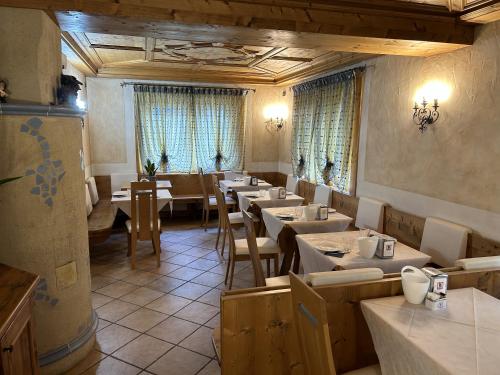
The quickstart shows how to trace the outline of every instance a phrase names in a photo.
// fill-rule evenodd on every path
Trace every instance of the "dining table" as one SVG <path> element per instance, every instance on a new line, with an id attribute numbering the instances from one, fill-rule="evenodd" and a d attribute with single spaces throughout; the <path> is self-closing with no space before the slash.
<path id="1" fill-rule="evenodd" d="M 285 198 L 271 198 L 270 194 L 268 190 L 261 191 L 243 191 L 237 192 L 237 194 L 240 210 L 248 210 L 251 205 L 257 205 L 260 209 L 276 207 L 281 207 L 300 206 L 304 200 L 304 198 L 290 192 L 287 192 Z"/>
<path id="2" fill-rule="evenodd" d="M 345 232 L 296 235 L 296 238 L 301 259 L 304 270 L 304 273 L 321 272 L 339 269 L 379 268 L 386 273 L 393 273 L 400 272 L 404 266 L 409 265 L 419 268 L 424 266 L 431 261 L 431 257 L 423 252 L 412 248 L 398 241 L 396 243 L 393 257 L 383 259 L 376 256 L 366 259 L 359 254 L 358 238 L 366 235 L 365 231 L 347 231 Z M 341 254 L 327 255 L 329 251 L 334 251 L 339 250 L 347 253 Z M 377 235 L 377 233 L 372 230 L 370 234 Z"/>
<path id="3" fill-rule="evenodd" d="M 111 203 L 124 212 L 127 216 L 131 217 L 131 197 L 130 190 L 126 190 L 124 191 L 117 191 L 112 194 Z M 164 207 L 169 204 L 171 212 L 173 208 L 173 200 L 169 190 L 157 190 L 157 208 L 158 212 Z"/>
<path id="4" fill-rule="evenodd" d="M 329 210 L 328 219 L 324 220 L 306 220 L 304 216 L 304 210 L 305 206 L 295 206 L 293 207 L 280 207 L 266 208 L 261 210 L 262 218 L 268 235 L 278 243 L 284 255 L 280 270 L 280 275 L 286 275 L 290 269 L 293 259 L 293 271 L 298 274 L 300 261 L 300 255 L 297 244 L 296 235 L 301 234 L 331 232 L 345 231 L 354 219 L 350 217 L 342 214 L 331 208 Z"/>
<path id="5" fill-rule="evenodd" d="M 371 299 L 361 301 L 361 309 L 370 331 L 383 375 L 418 375 L 422 374 L 445 375 L 489 375 L 500 374 L 500 356 L 498 355 L 500 346 L 500 300 L 475 288 L 449 289 L 447 295 L 447 309 L 434 311 L 426 308 L 424 304 L 410 304 L 401 296 Z"/>
<path id="6" fill-rule="evenodd" d="M 267 190 L 273 187 L 270 183 L 260 179 L 258 181 L 258 185 L 250 185 L 245 183 L 243 179 L 237 179 L 233 180 L 220 180 L 219 185 L 222 191 L 226 194 L 231 191 L 235 193 L 242 191 L 250 191 Z"/>
<path id="7" fill-rule="evenodd" d="M 170 180 L 157 180 L 156 182 L 157 190 L 163 190 L 172 188 L 172 184 L 171 184 Z M 121 190 L 124 191 L 130 189 L 131 185 L 129 181 L 128 183 L 126 183 L 121 186 Z"/>

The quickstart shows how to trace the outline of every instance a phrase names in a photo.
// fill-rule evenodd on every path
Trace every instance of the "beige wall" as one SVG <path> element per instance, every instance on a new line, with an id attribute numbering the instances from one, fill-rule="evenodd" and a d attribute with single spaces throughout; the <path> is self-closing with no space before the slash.
<path id="1" fill-rule="evenodd" d="M 0 7 L 0 79 L 8 80 L 8 91 L 10 91 L 9 102 L 29 102 L 43 104 L 49 104 L 55 101 L 55 94 L 61 70 L 60 37 L 60 31 L 53 21 L 42 11 Z"/>
<path id="2" fill-rule="evenodd" d="M 500 122 L 499 118 L 500 98 L 500 22 L 479 29 L 476 42 L 472 47 L 430 58 L 383 57 L 376 59 L 371 78 L 371 91 L 368 103 L 368 128 L 366 150 L 365 180 L 371 182 L 493 212 L 500 213 Z M 429 80 L 444 81 L 451 89 L 451 96 L 439 109 L 441 114 L 437 123 L 422 135 L 412 121 L 412 109 L 413 97 L 419 86 Z"/>
<path id="3" fill-rule="evenodd" d="M 134 114 L 133 107 L 133 91 L 132 86 L 121 87 L 122 79 L 114 79 L 94 78 L 88 77 L 87 83 L 90 143 L 91 152 L 90 159 L 93 175 L 134 172 L 136 168 L 135 159 Z M 278 170 L 280 142 L 280 134 L 267 131 L 265 127 L 263 111 L 266 105 L 285 102 L 286 98 L 282 96 L 283 88 L 261 86 L 257 86 L 255 92 L 250 91 L 247 98 L 245 168 L 254 171 L 274 171 Z"/>

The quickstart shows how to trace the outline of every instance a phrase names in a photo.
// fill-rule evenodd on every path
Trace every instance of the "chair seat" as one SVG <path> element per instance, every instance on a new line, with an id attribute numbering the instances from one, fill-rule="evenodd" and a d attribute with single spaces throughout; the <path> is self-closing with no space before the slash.
<path id="1" fill-rule="evenodd" d="M 125 224 L 127 229 L 128 233 L 131 233 L 131 220 L 127 220 Z M 159 217 L 158 220 L 158 229 L 161 230 L 161 221 Z M 151 220 L 150 226 L 151 232 L 153 229 L 153 224 Z M 137 222 L 137 231 L 139 231 L 139 222 Z"/>
<path id="2" fill-rule="evenodd" d="M 282 276 L 267 278 L 265 280 L 266 286 L 271 287 L 286 286 L 290 286 L 290 280 L 288 275 L 284 275 L 286 276 Z"/>
<path id="3" fill-rule="evenodd" d="M 244 224 L 243 215 L 241 211 L 240 212 L 236 212 L 230 213 L 228 215 L 230 224 Z M 249 214 L 254 222 L 258 222 L 260 221 L 258 217 L 252 213 L 249 213 Z"/>
<path id="4" fill-rule="evenodd" d="M 381 370 L 380 365 L 376 364 L 378 365 L 374 365 L 355 370 L 347 372 L 348 373 L 343 373 L 343 375 L 380 375 L 382 374 Z"/>
<path id="5" fill-rule="evenodd" d="M 236 202 L 233 198 L 229 197 L 225 197 L 226 206 L 227 205 L 235 205 L 236 203 Z M 209 205 L 212 206 L 217 206 L 217 202 L 215 197 L 214 196 L 210 196 L 209 199 Z"/>
<path id="6" fill-rule="evenodd" d="M 259 254 L 280 254 L 280 249 L 276 241 L 270 238 L 266 237 L 256 237 Z M 249 254 L 248 244 L 246 239 L 235 240 L 236 255 L 242 255 Z"/>

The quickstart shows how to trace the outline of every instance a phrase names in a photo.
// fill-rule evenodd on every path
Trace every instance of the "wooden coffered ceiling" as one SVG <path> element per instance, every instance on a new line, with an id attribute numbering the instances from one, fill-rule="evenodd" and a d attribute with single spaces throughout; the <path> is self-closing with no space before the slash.
<path id="1" fill-rule="evenodd" d="M 58 22 L 62 30 L 65 47 L 72 60 L 79 60 L 89 74 L 107 77 L 126 77 L 160 79 L 275 84 L 284 84 L 343 65 L 366 59 L 376 54 L 388 54 L 414 56 L 425 56 L 452 51 L 473 44 L 475 22 L 489 22 L 500 19 L 500 1 L 484 0 L 217 0 L 0 0 L 0 5 L 44 10 Z"/>

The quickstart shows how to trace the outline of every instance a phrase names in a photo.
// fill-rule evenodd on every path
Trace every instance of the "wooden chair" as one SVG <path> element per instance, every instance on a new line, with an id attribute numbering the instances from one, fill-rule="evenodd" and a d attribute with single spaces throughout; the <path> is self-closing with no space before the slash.
<path id="1" fill-rule="evenodd" d="M 289 277 L 290 277 L 291 293 L 294 319 L 304 368 L 305 375 L 336 375 L 328 324 L 326 303 L 325 300 L 310 287 L 300 278 L 296 275 L 290 272 Z M 355 375 L 381 375 L 380 365 L 374 365 L 357 370 L 351 371 L 344 374 Z"/>
<path id="2" fill-rule="evenodd" d="M 203 206 L 201 226 L 204 226 L 206 232 L 209 219 L 210 211 L 217 210 L 218 208 L 215 196 L 209 195 L 207 188 L 205 184 L 204 175 L 202 168 L 198 169 L 199 182 L 202 190 L 203 196 Z M 227 204 L 232 207 L 235 207 L 236 203 L 232 198 L 226 198 Z"/>
<path id="3" fill-rule="evenodd" d="M 219 212 L 222 218 L 222 223 L 226 225 L 229 239 L 229 258 L 227 263 L 227 267 L 225 281 L 226 285 L 229 277 L 229 289 L 231 289 L 234 276 L 234 271 L 235 263 L 239 261 L 247 261 L 251 260 L 247 240 L 245 239 L 235 240 L 233 233 L 232 228 L 229 224 L 228 210 L 224 199 L 224 195 L 221 189 L 219 187 L 216 191 L 216 196 Z M 278 274 L 278 268 L 280 249 L 277 243 L 273 239 L 262 237 L 257 239 L 257 248 L 260 259 L 266 259 L 268 266 L 268 276 L 270 273 L 270 260 L 274 259 L 274 266 L 275 274 Z"/>
<path id="4" fill-rule="evenodd" d="M 258 247 L 257 238 L 255 227 L 255 221 L 251 214 L 246 211 L 242 211 L 242 214 L 245 226 L 247 238 L 248 249 L 254 272 L 255 285 L 256 287 L 263 286 L 268 286 L 289 285 L 289 276 L 276 276 L 279 272 L 276 267 L 279 262 L 279 254 L 276 254 L 274 261 L 275 270 L 274 271 L 276 277 L 270 277 L 270 264 L 269 266 L 270 259 L 267 259 L 267 270 L 268 274 L 265 278 Z"/>
<path id="5" fill-rule="evenodd" d="M 160 232 L 161 224 L 158 213 L 157 206 L 157 195 L 156 182 L 151 182 L 131 182 L 131 219 L 126 221 L 126 225 L 128 233 L 128 248 L 131 259 L 131 268 L 135 270 L 136 264 L 136 250 L 137 240 L 151 240 L 156 257 L 158 268 L 160 265 Z"/>

